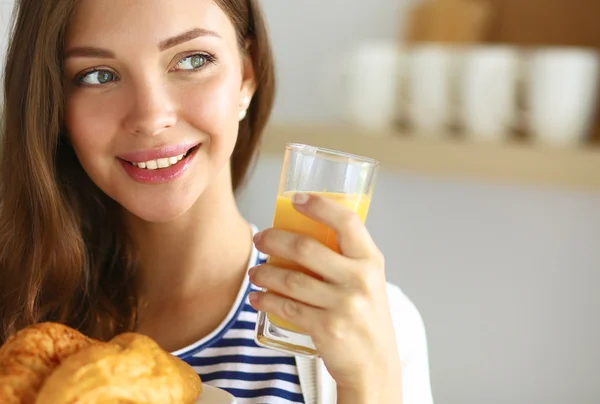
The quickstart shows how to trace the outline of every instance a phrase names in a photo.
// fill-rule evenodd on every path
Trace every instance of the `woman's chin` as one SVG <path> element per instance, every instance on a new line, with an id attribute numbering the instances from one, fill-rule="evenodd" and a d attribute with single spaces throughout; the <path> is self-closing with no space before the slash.
<path id="1" fill-rule="evenodd" d="M 168 223 L 176 220 L 184 215 L 190 210 L 193 204 L 191 203 L 182 203 L 182 201 L 176 201 L 173 203 L 157 202 L 146 204 L 142 206 L 136 204 L 123 205 L 128 212 L 143 221 L 151 223 Z"/>

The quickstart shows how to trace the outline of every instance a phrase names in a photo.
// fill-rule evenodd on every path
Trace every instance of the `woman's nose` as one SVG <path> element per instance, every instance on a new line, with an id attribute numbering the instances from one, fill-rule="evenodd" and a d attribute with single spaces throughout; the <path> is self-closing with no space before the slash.
<path id="1" fill-rule="evenodd" d="M 124 125 L 127 131 L 136 135 L 141 135 L 154 136 L 158 135 L 163 131 L 174 126 L 177 121 L 177 115 L 174 103 L 164 85 L 147 83 L 139 83 L 129 89 L 132 93 L 130 108 L 129 112 L 126 116 Z"/>

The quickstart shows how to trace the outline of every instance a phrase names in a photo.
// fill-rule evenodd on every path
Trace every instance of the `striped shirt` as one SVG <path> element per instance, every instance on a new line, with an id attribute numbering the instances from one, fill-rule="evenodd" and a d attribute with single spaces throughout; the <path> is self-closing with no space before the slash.
<path id="1" fill-rule="evenodd" d="M 288 355 L 258 346 L 254 340 L 257 311 L 249 305 L 248 296 L 251 291 L 260 290 L 246 278 L 239 292 L 235 303 L 225 319 L 216 330 L 198 342 L 173 353 L 193 367 L 204 383 L 223 389 L 234 395 L 239 404 L 275 404 L 304 403 L 295 359 L 293 355 Z M 263 263 L 266 257 L 254 248 L 249 267 Z"/>

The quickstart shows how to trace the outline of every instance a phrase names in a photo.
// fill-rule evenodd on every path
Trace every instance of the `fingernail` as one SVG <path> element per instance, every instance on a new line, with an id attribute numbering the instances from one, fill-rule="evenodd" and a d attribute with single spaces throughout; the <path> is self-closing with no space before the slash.
<path id="1" fill-rule="evenodd" d="M 262 232 L 259 232 L 255 234 L 253 238 L 254 243 L 255 243 L 259 242 L 263 234 Z"/>
<path id="2" fill-rule="evenodd" d="M 305 193 L 295 193 L 293 197 L 293 200 L 294 204 L 301 205 L 305 204 L 308 200 L 309 199 L 309 195 Z"/>
<path id="3" fill-rule="evenodd" d="M 259 299 L 258 293 L 260 292 L 251 292 L 249 295 L 249 300 L 250 304 L 254 306 L 258 301 Z"/>
<path id="4" fill-rule="evenodd" d="M 256 267 L 251 267 L 248 271 L 248 275 L 250 278 L 254 275 L 256 271 Z"/>

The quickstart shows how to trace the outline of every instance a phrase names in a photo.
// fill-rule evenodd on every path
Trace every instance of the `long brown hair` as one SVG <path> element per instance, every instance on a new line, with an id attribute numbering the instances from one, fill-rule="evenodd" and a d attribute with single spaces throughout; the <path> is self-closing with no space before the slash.
<path id="1" fill-rule="evenodd" d="M 63 121 L 63 90 L 62 67 L 65 33 L 77 0 L 17 0 L 5 69 L 4 84 L 5 88 L 0 165 L 0 344 L 16 330 L 40 321 L 59 321 L 96 338 L 106 339 L 135 327 L 137 298 L 133 282 L 135 267 L 132 251 L 121 225 L 119 206 L 99 190 L 84 172 L 65 136 Z M 214 0 L 230 18 L 237 32 L 240 49 L 252 57 L 257 86 L 247 117 L 240 125 L 236 146 L 231 159 L 232 183 L 235 191 L 243 181 L 252 162 L 260 137 L 271 111 L 275 87 L 272 55 L 265 24 L 258 0 Z"/>

